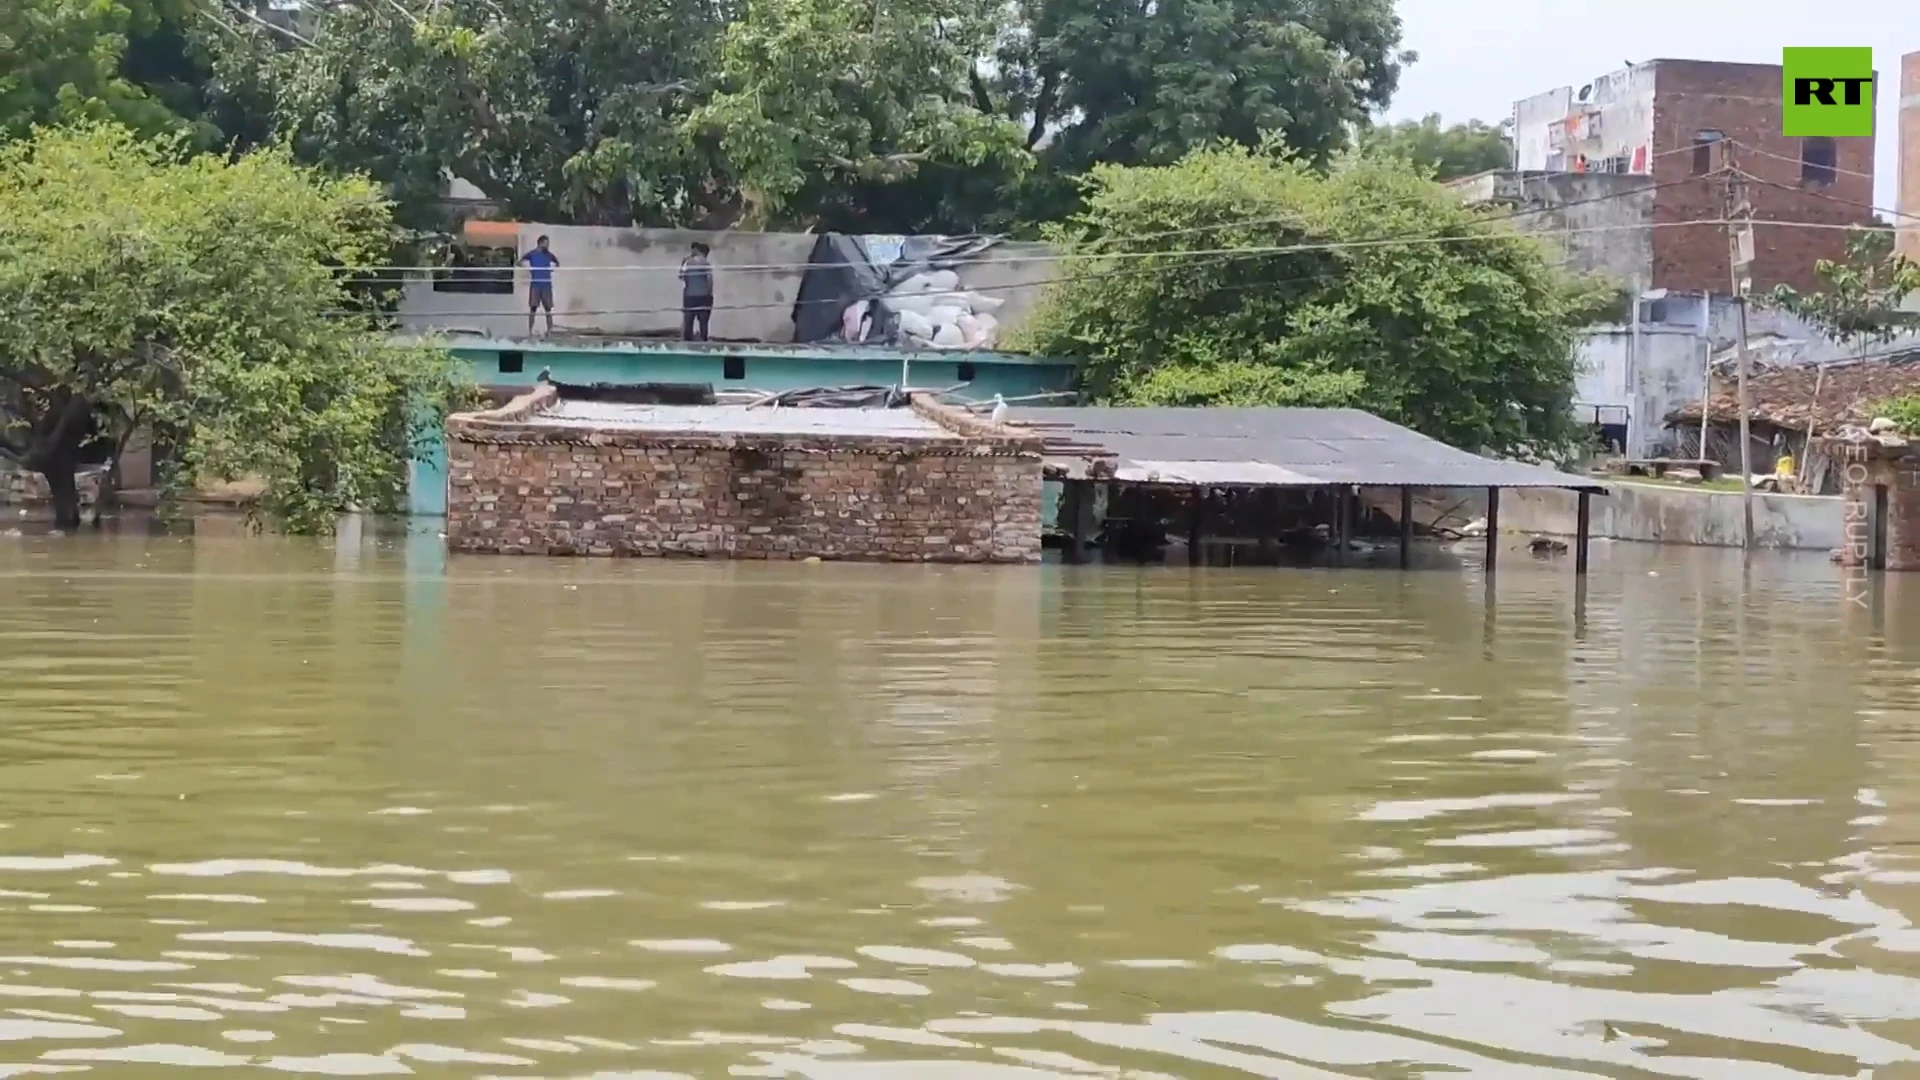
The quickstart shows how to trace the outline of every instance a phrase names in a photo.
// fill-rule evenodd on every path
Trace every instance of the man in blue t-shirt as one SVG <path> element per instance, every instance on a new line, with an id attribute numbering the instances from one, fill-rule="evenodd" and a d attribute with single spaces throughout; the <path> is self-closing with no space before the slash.
<path id="1" fill-rule="evenodd" d="M 548 236 L 543 235 L 537 238 L 537 247 L 521 257 L 520 262 L 529 268 L 529 301 L 528 334 L 533 336 L 536 311 L 545 311 L 547 333 L 551 335 L 554 329 L 553 316 L 554 299 L 553 282 L 553 269 L 561 264 L 550 250 Z"/>

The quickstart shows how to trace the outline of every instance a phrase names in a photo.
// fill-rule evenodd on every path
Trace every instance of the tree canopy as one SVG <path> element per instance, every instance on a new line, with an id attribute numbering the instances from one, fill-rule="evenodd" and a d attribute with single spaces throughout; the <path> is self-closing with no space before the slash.
<path id="1" fill-rule="evenodd" d="M 1416 120 L 1370 128 L 1362 136 L 1359 145 L 1369 153 L 1399 157 L 1431 170 L 1435 178 L 1443 181 L 1509 167 L 1512 163 L 1512 142 L 1505 128 L 1474 120 L 1444 126 L 1438 113 Z"/>
<path id="2" fill-rule="evenodd" d="M 175 446 L 184 479 L 264 479 L 264 508 L 294 528 L 322 525 L 341 509 L 390 509 L 403 495 L 418 419 L 448 405 L 457 391 L 447 358 L 438 351 L 390 344 L 366 317 L 351 314 L 350 275 L 389 258 L 392 223 L 385 197 L 365 179 L 331 179 L 294 164 L 282 149 L 229 158 L 185 154 L 182 139 L 142 140 L 123 126 L 91 125 L 40 130 L 31 138 L 0 146 L 0 294 L 10 299 L 0 316 L 0 455 L 47 477 L 61 524 L 78 522 L 74 467 L 98 439 L 119 446 L 137 425 L 149 424 Z"/>
<path id="3" fill-rule="evenodd" d="M 1390 0 L 1191 0 L 1116 7 L 1101 0 L 899 0 L 882 6 L 848 0 L 661 0 L 643 5 L 626 0 L 342 0 L 307 4 L 295 26 L 231 17 L 213 37 L 220 90 L 232 100 L 263 102 L 302 160 L 363 171 L 390 185 L 408 221 L 425 219 L 448 174 L 471 181 L 521 219 L 592 224 L 813 226 L 879 232 L 998 230 L 1057 217 L 1077 204 L 1076 177 L 1096 162 L 1163 164 L 1212 139 L 1252 145 L 1271 130 L 1308 157 L 1325 161 L 1390 97 L 1407 60 Z"/>
<path id="4" fill-rule="evenodd" d="M 587 224 L 696 223 L 728 194 L 713 191 L 701 146 L 681 136 L 702 76 L 714 60 L 713 21 L 707 5 L 684 0 L 647 4 L 570 0 L 456 0 L 409 9 L 393 0 L 308 7 L 296 29 L 253 22 L 221 41 L 220 79 L 236 93 L 263 101 L 300 159 L 342 172 L 361 171 L 389 185 L 410 224 L 427 225 L 448 177 L 466 178 L 522 219 Z"/>
<path id="5" fill-rule="evenodd" d="M 195 0 L 11 0 L 0 7 L 0 140 L 24 137 L 35 124 L 109 121 L 124 124 L 144 134 L 186 133 L 200 146 L 211 146 L 221 140 L 212 75 L 195 35 Z"/>
<path id="6" fill-rule="evenodd" d="M 1171 166 L 1096 166 L 1088 180 L 1087 209 L 1053 232 L 1068 268 L 1024 329 L 1023 344 L 1038 351 L 1083 359 L 1082 383 L 1096 398 L 1116 403 L 1359 406 L 1456 446 L 1506 453 L 1555 454 L 1573 445 L 1570 407 L 1578 332 L 1618 289 L 1568 276 L 1551 264 L 1539 244 L 1469 208 L 1417 168 L 1398 158 L 1350 157 L 1325 174 L 1270 143 L 1256 149 L 1230 145 L 1196 150 Z"/>

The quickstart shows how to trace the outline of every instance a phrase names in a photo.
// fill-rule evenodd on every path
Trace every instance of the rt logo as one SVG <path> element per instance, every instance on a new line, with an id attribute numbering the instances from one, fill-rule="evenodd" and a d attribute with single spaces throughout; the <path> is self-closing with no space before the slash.
<path id="1" fill-rule="evenodd" d="M 1874 76 L 1871 47 L 1788 47 L 1783 50 L 1783 134 L 1790 137 L 1820 136 L 1837 137 L 1873 135 L 1874 128 Z"/>

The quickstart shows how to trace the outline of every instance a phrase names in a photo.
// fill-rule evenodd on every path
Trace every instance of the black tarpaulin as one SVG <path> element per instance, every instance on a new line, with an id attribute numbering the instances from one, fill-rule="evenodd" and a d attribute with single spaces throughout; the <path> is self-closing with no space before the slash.
<path id="1" fill-rule="evenodd" d="M 843 317 L 848 307 L 863 300 L 871 300 L 885 293 L 886 281 L 880 270 L 872 265 L 863 246 L 855 236 L 828 232 L 818 238 L 808 260 L 793 308 L 794 341 L 800 343 L 843 339 Z"/>

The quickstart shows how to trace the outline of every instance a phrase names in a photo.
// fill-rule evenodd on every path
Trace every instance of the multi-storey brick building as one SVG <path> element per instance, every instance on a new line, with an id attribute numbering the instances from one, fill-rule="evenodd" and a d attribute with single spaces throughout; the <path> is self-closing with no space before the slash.
<path id="1" fill-rule="evenodd" d="M 1613 175 L 1593 183 L 1582 224 L 1604 223 L 1579 245 L 1610 253 L 1587 261 L 1624 270 L 1635 288 L 1723 294 L 1731 290 L 1727 237 L 1717 222 L 1723 216 L 1727 165 L 1751 176 L 1747 188 L 1756 224 L 1753 288 L 1762 291 L 1782 282 L 1802 289 L 1818 286 L 1813 267 L 1820 258 L 1840 258 L 1846 241 L 1842 226 L 1870 221 L 1874 138 L 1791 138 L 1781 133 L 1783 80 L 1780 66 L 1663 59 L 1628 67 L 1577 87 L 1562 87 L 1516 103 L 1514 114 L 1515 165 L 1523 178 L 1584 173 Z M 1544 230 L 1565 221 L 1563 215 L 1547 215 L 1532 226 Z M 1639 185 L 1621 176 L 1644 178 Z"/>

